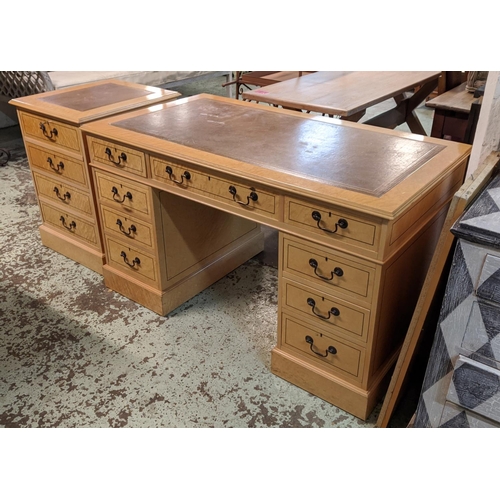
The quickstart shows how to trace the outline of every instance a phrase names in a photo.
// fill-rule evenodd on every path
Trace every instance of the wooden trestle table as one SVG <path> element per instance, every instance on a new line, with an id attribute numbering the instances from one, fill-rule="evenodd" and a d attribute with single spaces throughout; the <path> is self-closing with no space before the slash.
<path id="1" fill-rule="evenodd" d="M 106 286 L 164 316 L 263 249 L 262 224 L 279 230 L 278 342 L 271 355 L 271 372 L 365 420 L 383 394 L 413 312 L 450 200 L 462 183 L 470 150 L 468 145 L 280 109 L 204 94 L 83 123 L 80 127 L 97 212 L 96 230 L 102 235 L 105 256 L 102 272 Z M 68 226 L 60 231 L 76 230 Z"/>
<path id="2" fill-rule="evenodd" d="M 396 105 L 392 108 L 364 122 L 364 123 L 393 129 L 406 122 L 412 132 L 427 135 L 414 110 L 431 94 L 437 86 L 441 72 L 387 71 L 363 71 L 355 72 L 319 71 L 304 76 L 277 83 L 255 90 L 243 92 L 242 96 L 244 100 L 271 104 L 285 108 L 310 112 L 316 112 L 350 121 L 358 121 L 365 115 L 367 108 L 391 98 L 395 100 Z M 418 89 L 409 96 L 405 93 Z"/>

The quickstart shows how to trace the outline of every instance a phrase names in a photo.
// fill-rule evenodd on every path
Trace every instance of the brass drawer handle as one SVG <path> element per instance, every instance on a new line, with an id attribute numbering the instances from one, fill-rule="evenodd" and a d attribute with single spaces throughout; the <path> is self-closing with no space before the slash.
<path id="1" fill-rule="evenodd" d="M 53 191 L 60 200 L 66 202 L 64 201 L 70 200 L 71 196 L 72 195 L 68 192 L 66 192 L 62 197 L 60 194 L 59 189 L 55 186 L 53 190 Z"/>
<path id="2" fill-rule="evenodd" d="M 318 314 L 315 310 L 316 304 L 314 299 L 312 298 L 307 298 L 307 303 L 312 309 L 313 314 L 322 319 L 328 320 L 332 316 L 339 316 L 340 312 L 338 308 L 334 307 L 331 308 L 328 312 L 328 316 L 324 316 L 320 314 Z"/>
<path id="3" fill-rule="evenodd" d="M 54 163 L 51 157 L 49 157 L 48 156 L 47 161 L 49 164 L 50 168 L 59 173 L 60 169 L 64 169 L 64 164 L 61 160 L 57 165 L 54 165 Z"/>
<path id="4" fill-rule="evenodd" d="M 136 233 L 136 227 L 135 225 L 131 225 L 128 230 L 128 232 L 123 228 L 123 224 L 121 220 L 119 219 L 117 219 L 116 223 L 119 227 L 120 231 L 124 234 L 129 237 L 132 237 L 131 233 Z"/>
<path id="5" fill-rule="evenodd" d="M 135 257 L 131 263 L 128 261 L 126 253 L 123 250 L 120 255 L 123 259 L 126 264 L 130 267 L 135 268 L 136 264 L 138 267 L 140 264 L 140 259 L 137 257 Z"/>
<path id="6" fill-rule="evenodd" d="M 115 197 L 115 196 L 119 196 L 118 190 L 114 185 L 111 190 L 112 194 L 113 193 L 113 200 L 119 203 L 123 203 L 127 198 L 130 200 L 132 200 L 132 195 L 128 190 L 121 200 L 116 198 Z"/>
<path id="7" fill-rule="evenodd" d="M 325 354 L 320 353 L 313 349 L 314 343 L 313 339 L 311 336 L 307 336 L 306 335 L 305 340 L 310 346 L 310 350 L 315 354 L 322 357 L 327 357 L 329 353 L 330 354 L 334 355 L 337 353 L 337 349 L 333 346 L 329 346 L 327 349 Z"/>
<path id="8" fill-rule="evenodd" d="M 48 131 L 47 130 L 46 125 L 44 122 L 40 122 L 39 126 L 44 136 L 51 140 L 53 140 L 58 136 L 58 132 L 55 126 L 52 130 Z M 48 126 L 48 121 L 47 124 Z"/>
<path id="9" fill-rule="evenodd" d="M 73 221 L 68 225 L 66 223 L 64 216 L 62 216 L 61 215 L 60 220 L 62 224 L 67 230 L 72 231 L 76 228 L 76 223 L 77 222 Z"/>
<path id="10" fill-rule="evenodd" d="M 174 179 L 173 176 L 173 171 L 171 167 L 167 166 L 165 170 L 168 175 L 170 180 L 177 184 L 183 184 L 184 180 L 184 179 L 189 180 L 191 179 L 191 175 L 188 171 L 184 171 L 184 172 L 181 176 L 181 180 L 179 181 Z"/>
<path id="11" fill-rule="evenodd" d="M 313 220 L 317 222 L 317 227 L 323 231 L 333 234 L 337 232 L 339 228 L 344 229 L 348 227 L 348 223 L 346 219 L 340 218 L 339 218 L 337 223 L 335 223 L 335 229 L 331 230 L 324 228 L 320 226 L 321 216 L 320 212 L 316 211 L 313 211 L 311 215 L 313 219 Z"/>
<path id="12" fill-rule="evenodd" d="M 258 200 L 258 195 L 255 191 L 251 191 L 249 195 L 247 197 L 247 202 L 245 203 L 236 199 L 236 197 L 237 191 L 235 187 L 231 185 L 229 188 L 229 192 L 233 197 L 233 201 L 235 201 L 239 204 L 244 206 L 248 206 L 250 202 L 251 201 L 255 201 L 254 202 Z"/>
<path id="13" fill-rule="evenodd" d="M 113 159 L 113 155 L 110 149 L 110 148 L 107 147 L 105 150 L 105 154 L 108 156 L 108 160 L 114 164 L 118 166 L 118 165 L 122 165 L 121 164 L 122 159 L 124 162 L 127 160 L 127 156 L 123 151 L 118 157 L 118 161 L 116 161 Z"/>
<path id="14" fill-rule="evenodd" d="M 315 259 L 311 258 L 309 261 L 309 264 L 314 270 L 315 275 L 322 279 L 327 280 L 332 280 L 335 276 L 339 277 L 343 276 L 344 272 L 341 267 L 335 267 L 333 271 L 331 271 L 331 277 L 327 277 L 319 274 L 317 271 L 318 263 Z"/>

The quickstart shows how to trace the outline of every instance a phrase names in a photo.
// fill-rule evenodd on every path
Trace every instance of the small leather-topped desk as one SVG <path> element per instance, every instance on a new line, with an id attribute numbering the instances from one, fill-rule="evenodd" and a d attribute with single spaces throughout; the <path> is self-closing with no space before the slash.
<path id="1" fill-rule="evenodd" d="M 103 273 L 106 286 L 164 315 L 263 249 L 261 224 L 279 229 L 279 293 L 277 345 L 272 353 L 272 372 L 363 419 L 368 416 L 382 393 L 411 317 L 450 199 L 462 183 L 471 146 L 320 117 L 315 117 L 216 96 L 200 95 L 84 124 L 83 130 L 102 223 L 106 257 Z M 121 151 L 127 151 L 127 161 L 120 161 Z"/>

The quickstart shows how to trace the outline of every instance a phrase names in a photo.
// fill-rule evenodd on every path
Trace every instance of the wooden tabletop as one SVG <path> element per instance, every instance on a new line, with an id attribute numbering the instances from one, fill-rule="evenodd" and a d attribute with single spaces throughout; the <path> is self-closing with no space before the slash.
<path id="1" fill-rule="evenodd" d="M 426 102 L 426 106 L 433 108 L 465 113 L 469 113 L 471 109 L 472 103 L 479 98 L 474 97 L 474 92 L 469 92 L 465 89 L 466 85 L 466 81 L 460 85 Z"/>
<path id="2" fill-rule="evenodd" d="M 243 99 L 277 105 L 287 108 L 298 109 L 346 117 L 359 113 L 369 107 L 392 97 L 398 96 L 405 92 L 432 80 L 437 80 L 441 72 L 432 71 L 426 72 L 400 71 L 367 71 L 351 72 L 319 71 L 308 75 L 270 85 L 266 87 L 243 93 Z"/>

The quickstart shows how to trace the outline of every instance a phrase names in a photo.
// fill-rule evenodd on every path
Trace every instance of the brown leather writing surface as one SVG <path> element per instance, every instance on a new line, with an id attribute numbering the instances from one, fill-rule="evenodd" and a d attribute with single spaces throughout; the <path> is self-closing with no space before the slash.
<path id="1" fill-rule="evenodd" d="M 274 113 L 263 108 L 251 108 L 208 99 L 198 99 L 137 116 L 114 122 L 115 126 L 225 157 L 311 179 L 324 183 L 380 197 L 442 150 L 443 146 L 412 139 L 390 135 L 375 127 L 370 130 L 345 126 L 338 123 L 312 120 L 297 116 Z"/>
<path id="2" fill-rule="evenodd" d="M 154 92 L 146 89 L 128 87 L 113 83 L 105 83 L 107 84 L 96 85 L 91 87 L 78 89 L 62 93 L 57 93 L 44 97 L 39 100 L 77 111 L 86 111 L 145 96 Z"/>

